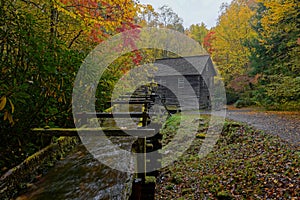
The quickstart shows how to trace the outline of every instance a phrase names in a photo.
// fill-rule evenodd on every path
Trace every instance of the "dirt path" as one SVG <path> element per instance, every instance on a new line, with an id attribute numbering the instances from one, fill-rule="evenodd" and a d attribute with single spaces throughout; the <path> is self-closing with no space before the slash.
<path id="1" fill-rule="evenodd" d="M 300 112 L 284 112 L 264 111 L 260 111 L 256 109 L 249 108 L 245 109 L 236 109 L 232 107 L 228 107 L 227 118 L 230 119 L 241 122 L 244 122 L 257 129 L 262 130 L 270 134 L 276 135 L 287 141 L 292 144 L 295 144 L 296 146 L 300 146 Z"/>

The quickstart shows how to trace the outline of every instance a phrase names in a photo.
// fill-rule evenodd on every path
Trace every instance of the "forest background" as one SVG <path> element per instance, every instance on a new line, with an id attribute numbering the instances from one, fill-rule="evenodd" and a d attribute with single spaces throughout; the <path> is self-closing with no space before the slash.
<path id="1" fill-rule="evenodd" d="M 135 28 L 144 27 L 156 27 L 172 29 L 183 33 L 192 38 L 205 48 L 212 58 L 225 83 L 227 95 L 227 104 L 234 104 L 238 107 L 255 105 L 270 110 L 300 110 L 300 67 L 299 60 L 300 46 L 299 3 L 295 0 L 234 0 L 229 4 L 223 4 L 220 9 L 220 13 L 216 27 L 208 29 L 204 23 L 195 24 L 187 28 L 183 28 L 183 20 L 169 6 L 164 6 L 155 11 L 151 5 L 143 5 L 133 0 L 18 0 L 11 1 L 0 0 L 0 42 L 0 129 L 1 141 L 0 168 L 3 173 L 49 143 L 54 138 L 36 137 L 30 133 L 30 128 L 47 126 L 54 127 L 74 127 L 72 116 L 72 94 L 73 84 L 78 70 L 87 54 L 99 43 L 118 33 Z M 136 65 L 146 63 L 169 55 L 162 51 L 140 50 L 125 55 L 113 62 L 99 82 L 96 106 L 99 111 L 104 110 L 111 96 L 112 89 L 120 77 Z M 128 41 L 124 41 L 124 45 L 135 45 Z"/>

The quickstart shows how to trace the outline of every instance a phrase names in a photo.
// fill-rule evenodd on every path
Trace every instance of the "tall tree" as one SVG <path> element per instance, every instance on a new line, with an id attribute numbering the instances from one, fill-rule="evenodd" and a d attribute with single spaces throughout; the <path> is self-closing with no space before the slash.
<path id="1" fill-rule="evenodd" d="M 142 11 L 139 15 L 138 20 L 140 25 L 144 27 L 149 27 L 164 28 L 172 29 L 183 33 L 184 31 L 183 23 L 183 19 L 178 16 L 171 8 L 165 5 L 159 8 L 158 11 L 155 11 L 152 6 L 148 5 L 143 5 L 142 9 L 140 10 Z M 148 49 L 150 50 L 144 50 L 143 53 L 144 57 L 146 56 L 148 60 L 152 60 L 156 58 L 160 58 L 172 56 L 176 56 L 172 53 L 159 49 L 152 50 Z M 166 44 L 166 46 L 169 45 L 178 45 L 178 41 L 175 41 L 171 43 L 173 44 Z M 166 39 L 166 41 L 168 41 L 167 39 L 168 35 L 165 35 Z M 144 35 L 143 37 L 148 37 Z"/>
<path id="2" fill-rule="evenodd" d="M 255 37 L 255 32 L 251 28 L 249 21 L 252 16 L 254 15 L 254 11 L 251 10 L 249 0 L 235 0 L 229 5 L 224 7 L 222 13 L 219 17 L 217 25 L 214 29 L 215 34 L 214 35 L 215 38 L 212 43 L 212 47 L 214 50 L 212 55 L 216 63 L 221 74 L 225 79 L 225 83 L 229 83 L 234 77 L 246 74 L 250 67 L 250 63 L 249 59 L 250 51 L 245 45 L 245 42 L 251 37 Z"/>
<path id="3" fill-rule="evenodd" d="M 251 56 L 252 74 L 261 74 L 260 83 L 255 93 L 256 100 L 260 104 L 271 109 L 287 109 L 300 110 L 300 104 L 299 96 L 300 86 L 299 82 L 300 66 L 300 46 L 298 42 L 300 34 L 300 27 L 299 23 L 300 15 L 299 3 L 295 0 L 285 0 L 281 1 L 273 0 L 258 0 L 258 5 L 256 11 L 256 15 L 252 18 L 253 30 L 255 30 L 257 37 L 251 38 L 249 44 L 251 50 Z"/>
<path id="4" fill-rule="evenodd" d="M 52 0 L 57 10 L 62 12 L 75 19 L 79 20 L 81 27 L 84 32 L 88 33 L 93 41 L 100 42 L 109 36 L 118 32 L 138 27 L 134 24 L 134 19 L 137 15 L 139 9 L 139 5 L 133 0 Z"/>
<path id="5" fill-rule="evenodd" d="M 208 30 L 205 24 L 203 22 L 200 24 L 194 24 L 190 26 L 188 30 L 186 30 L 188 36 L 195 40 L 201 45 L 203 46 L 205 36 L 208 34 Z"/>
<path id="6" fill-rule="evenodd" d="M 111 34 L 117 33 L 134 26 L 135 9 L 139 6 L 133 1 L 117 1 L 105 0 L 101 1 L 91 0 L 16 0 L 12 1 L 0 0 L 0 74 L 0 132 L 1 142 L 0 169 L 17 164 L 27 156 L 48 144 L 52 138 L 34 137 L 29 130 L 33 127 L 42 127 L 46 125 L 53 127 L 70 127 L 74 126 L 72 118 L 72 95 L 74 80 L 78 69 L 87 53 L 99 42 Z M 101 85 L 106 96 L 110 92 L 106 90 L 111 88 L 104 84 L 115 81 L 114 72 L 107 72 L 107 81 Z M 121 66 L 116 64 L 116 69 Z"/>
<path id="7" fill-rule="evenodd" d="M 152 27 L 158 27 L 159 23 L 159 18 L 158 20 L 159 13 L 156 11 L 154 9 L 151 5 L 147 4 L 148 5 L 141 5 L 140 11 L 138 16 L 137 19 L 139 25 L 143 27 L 147 27 L 145 26 Z"/>
<path id="8" fill-rule="evenodd" d="M 184 32 L 183 21 L 183 19 L 182 18 L 178 16 L 178 14 L 174 12 L 172 8 L 171 8 L 166 5 L 165 5 L 159 8 L 159 17 L 158 15 L 160 27 L 164 27 L 166 28 L 173 29 L 180 32 Z"/>
<path id="9" fill-rule="evenodd" d="M 300 45 L 296 43 L 300 35 L 300 28 L 299 21 L 300 15 L 298 1 L 294 0 L 285 0 L 281 1 L 273 0 L 265 1 L 259 0 L 256 16 L 252 20 L 253 28 L 259 37 L 252 38 L 252 42 L 250 46 L 252 49 L 251 59 L 253 63 L 254 73 L 263 73 L 269 75 L 280 74 L 292 76 L 298 76 L 300 73 L 300 59 L 299 61 Z"/>
<path id="10" fill-rule="evenodd" d="M 124 0 L 116 1 L 108 1 L 91 0 L 93 1 L 77 0 L 32 0 L 10 1 L 1 0 L 0 8 L 5 12 L 0 12 L 1 18 L 1 46 L 0 51 L 1 73 L 0 84 L 1 88 L 0 93 L 0 118 L 5 121 L 0 125 L 2 130 L 7 127 L 16 123 L 16 128 L 28 128 L 53 121 L 55 125 L 63 126 L 67 123 L 71 123 L 69 119 L 71 116 L 71 99 L 73 80 L 85 54 L 98 42 L 102 40 L 110 34 L 120 32 L 131 27 L 135 27 L 134 23 L 134 19 L 138 5 L 133 1 Z M 26 118 L 22 117 L 26 113 Z"/>

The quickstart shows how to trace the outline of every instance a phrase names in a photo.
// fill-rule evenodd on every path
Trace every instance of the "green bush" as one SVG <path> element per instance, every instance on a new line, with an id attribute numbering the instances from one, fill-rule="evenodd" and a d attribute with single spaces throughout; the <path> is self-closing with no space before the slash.
<path id="1" fill-rule="evenodd" d="M 240 99 L 234 103 L 234 106 L 237 108 L 247 107 L 255 104 L 254 103 L 251 99 Z"/>
<path id="2" fill-rule="evenodd" d="M 263 80 L 268 79 L 268 82 L 263 85 L 260 85 L 254 92 L 254 99 L 258 105 L 262 106 L 269 110 L 290 110 L 294 111 L 296 110 L 300 110 L 300 77 L 295 78 L 287 76 L 286 77 L 280 76 L 271 76 L 273 77 L 268 77 Z"/>
<path id="3" fill-rule="evenodd" d="M 240 98 L 238 93 L 235 92 L 231 89 L 226 89 L 226 96 L 227 104 L 230 105 L 235 103 Z"/>

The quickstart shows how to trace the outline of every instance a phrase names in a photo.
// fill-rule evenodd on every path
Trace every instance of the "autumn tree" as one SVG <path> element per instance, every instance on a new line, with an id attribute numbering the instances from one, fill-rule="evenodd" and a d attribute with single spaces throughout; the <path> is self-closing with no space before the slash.
<path id="1" fill-rule="evenodd" d="M 178 14 L 173 11 L 173 9 L 165 5 L 159 8 L 159 14 L 158 19 L 159 17 L 159 23 L 160 27 L 164 27 L 166 28 L 173 29 L 180 32 L 184 32 L 183 21 L 183 19 L 182 18 L 178 16 Z"/>
<path id="2" fill-rule="evenodd" d="M 142 5 L 140 10 L 141 10 L 139 15 L 138 18 L 139 24 L 144 27 L 146 26 L 150 27 L 165 28 L 172 29 L 180 32 L 184 32 L 183 22 L 182 18 L 178 16 L 178 14 L 173 11 L 174 10 L 166 5 L 165 5 L 159 8 L 156 12 L 151 5 Z"/>
<path id="3" fill-rule="evenodd" d="M 200 24 L 193 24 L 189 27 L 190 28 L 186 30 L 186 34 L 190 37 L 195 40 L 201 45 L 203 46 L 204 42 L 204 39 L 208 33 L 209 32 L 205 24 L 203 22 Z"/>
<path id="4" fill-rule="evenodd" d="M 212 44 L 212 43 L 215 38 L 215 32 L 212 28 L 212 31 L 211 29 L 203 39 L 203 46 L 210 55 L 212 55 L 214 50 Z"/>
<path id="5" fill-rule="evenodd" d="M 224 7 L 221 15 L 219 16 L 217 25 L 213 31 L 215 32 L 214 36 L 215 38 L 212 42 L 212 47 L 214 50 L 212 53 L 212 57 L 216 63 L 221 74 L 224 77 L 225 83 L 229 83 L 236 76 L 244 75 L 249 71 L 250 67 L 250 62 L 249 60 L 250 50 L 245 46 L 245 42 L 251 37 L 255 37 L 255 33 L 252 29 L 249 22 L 250 18 L 254 15 L 254 11 L 250 9 L 249 0 L 235 0 L 229 5 Z"/>
<path id="6" fill-rule="evenodd" d="M 297 41 L 299 40 L 300 33 L 299 20 L 299 11 L 298 1 L 292 0 L 276 1 L 278 0 L 258 0 L 258 4 L 256 10 L 256 14 L 251 21 L 254 30 L 258 36 L 249 39 L 249 47 L 251 50 L 251 58 L 252 74 L 261 74 L 260 84 L 256 92 L 256 99 L 259 104 L 274 109 L 300 109 L 300 104 L 298 96 L 300 88 L 299 84 L 295 84 L 299 82 L 300 67 L 299 62 L 300 46 Z"/>
<path id="7" fill-rule="evenodd" d="M 252 38 L 252 50 L 251 59 L 253 62 L 254 73 L 262 73 L 271 75 L 276 74 L 281 74 L 291 76 L 297 76 L 300 72 L 299 57 L 300 47 L 297 43 L 300 33 L 298 20 L 299 22 L 299 6 L 297 6 L 297 1 L 293 0 L 285 0 L 281 2 L 275 1 L 277 0 L 263 1 L 259 0 L 256 16 L 252 20 L 253 27 L 259 37 Z"/>
<path id="8" fill-rule="evenodd" d="M 137 13 L 137 5 L 132 1 L 123 0 L 119 2 L 92 0 L 94 1 L 86 1 L 64 0 L 60 1 L 30 0 L 22 0 L 24 1 L 1 2 L 2 10 L 1 15 L 3 27 L 7 27 L 1 32 L 3 40 L 1 52 L 1 93 L 0 91 L 2 119 L 13 124 L 17 121 L 21 122 L 21 116 L 17 116 L 19 112 L 26 113 L 22 106 L 18 106 L 18 102 L 32 100 L 32 108 L 27 106 L 29 118 L 33 120 L 30 126 L 37 126 L 42 116 L 37 117 L 37 113 L 47 113 L 46 120 L 54 119 L 55 115 L 61 115 L 62 110 L 50 109 L 49 108 L 58 104 L 67 104 L 68 109 L 61 105 L 57 106 L 70 114 L 71 103 L 72 81 L 81 62 L 85 54 L 92 49 L 94 45 L 110 35 L 132 28 L 135 28 L 134 19 Z M 17 119 L 13 120 L 12 113 Z M 24 127 L 28 127 L 27 125 L 20 123 Z M 22 95 L 18 97 L 19 91 Z M 8 109 L 13 106 L 15 109 Z"/>
<path id="9" fill-rule="evenodd" d="M 154 9 L 151 5 L 147 4 L 148 5 L 141 5 L 141 7 L 137 18 L 138 24 L 142 27 L 158 27 L 159 22 L 158 15 L 159 17 L 159 13 L 156 11 Z"/>
<path id="10" fill-rule="evenodd" d="M 1 147 L 1 152 L 16 152 L 8 156 L 6 153 L 1 154 L 0 164 L 7 163 L 13 164 L 27 155 L 29 155 L 50 141 L 29 135 L 29 129 L 36 127 L 43 127 L 47 125 L 51 127 L 70 127 L 74 126 L 72 118 L 72 99 L 73 84 L 76 74 L 84 58 L 95 45 L 110 35 L 135 27 L 134 20 L 138 6 L 134 1 L 101 1 L 91 0 L 87 1 L 79 0 L 67 1 L 49 0 L 24 0 L 12 1 L 0 0 L 0 14 L 1 20 L 0 25 L 1 29 L 0 34 L 1 41 L 0 54 L 0 123 Z M 113 80 L 113 73 L 106 78 Z"/>
<path id="11" fill-rule="evenodd" d="M 143 27 L 147 27 L 164 28 L 170 29 L 181 32 L 183 33 L 184 31 L 183 23 L 183 19 L 179 17 L 177 13 L 176 13 L 169 7 L 165 5 L 159 8 L 156 12 L 151 5 L 142 5 L 142 8 L 140 13 L 137 19 L 138 19 L 139 24 Z M 143 50 L 143 57 L 146 57 L 147 60 L 152 60 L 160 58 L 177 56 L 170 52 L 165 51 L 160 49 L 155 49 L 149 50 L 151 49 L 147 50 Z M 169 45 L 178 45 L 178 41 L 173 41 L 172 44 L 166 44 L 166 46 Z M 168 36 L 166 34 L 165 36 L 167 41 Z M 142 36 L 145 37 L 149 37 L 146 35 Z M 164 37 L 161 34 L 160 37 Z"/>
<path id="12" fill-rule="evenodd" d="M 91 40 L 98 42 L 100 42 L 109 36 L 119 32 L 138 27 L 134 22 L 134 18 L 135 18 L 139 9 L 139 5 L 132 0 L 67 0 L 53 0 L 55 8 L 65 14 L 72 18 L 77 20 L 80 24 L 81 30 L 89 35 Z"/>

